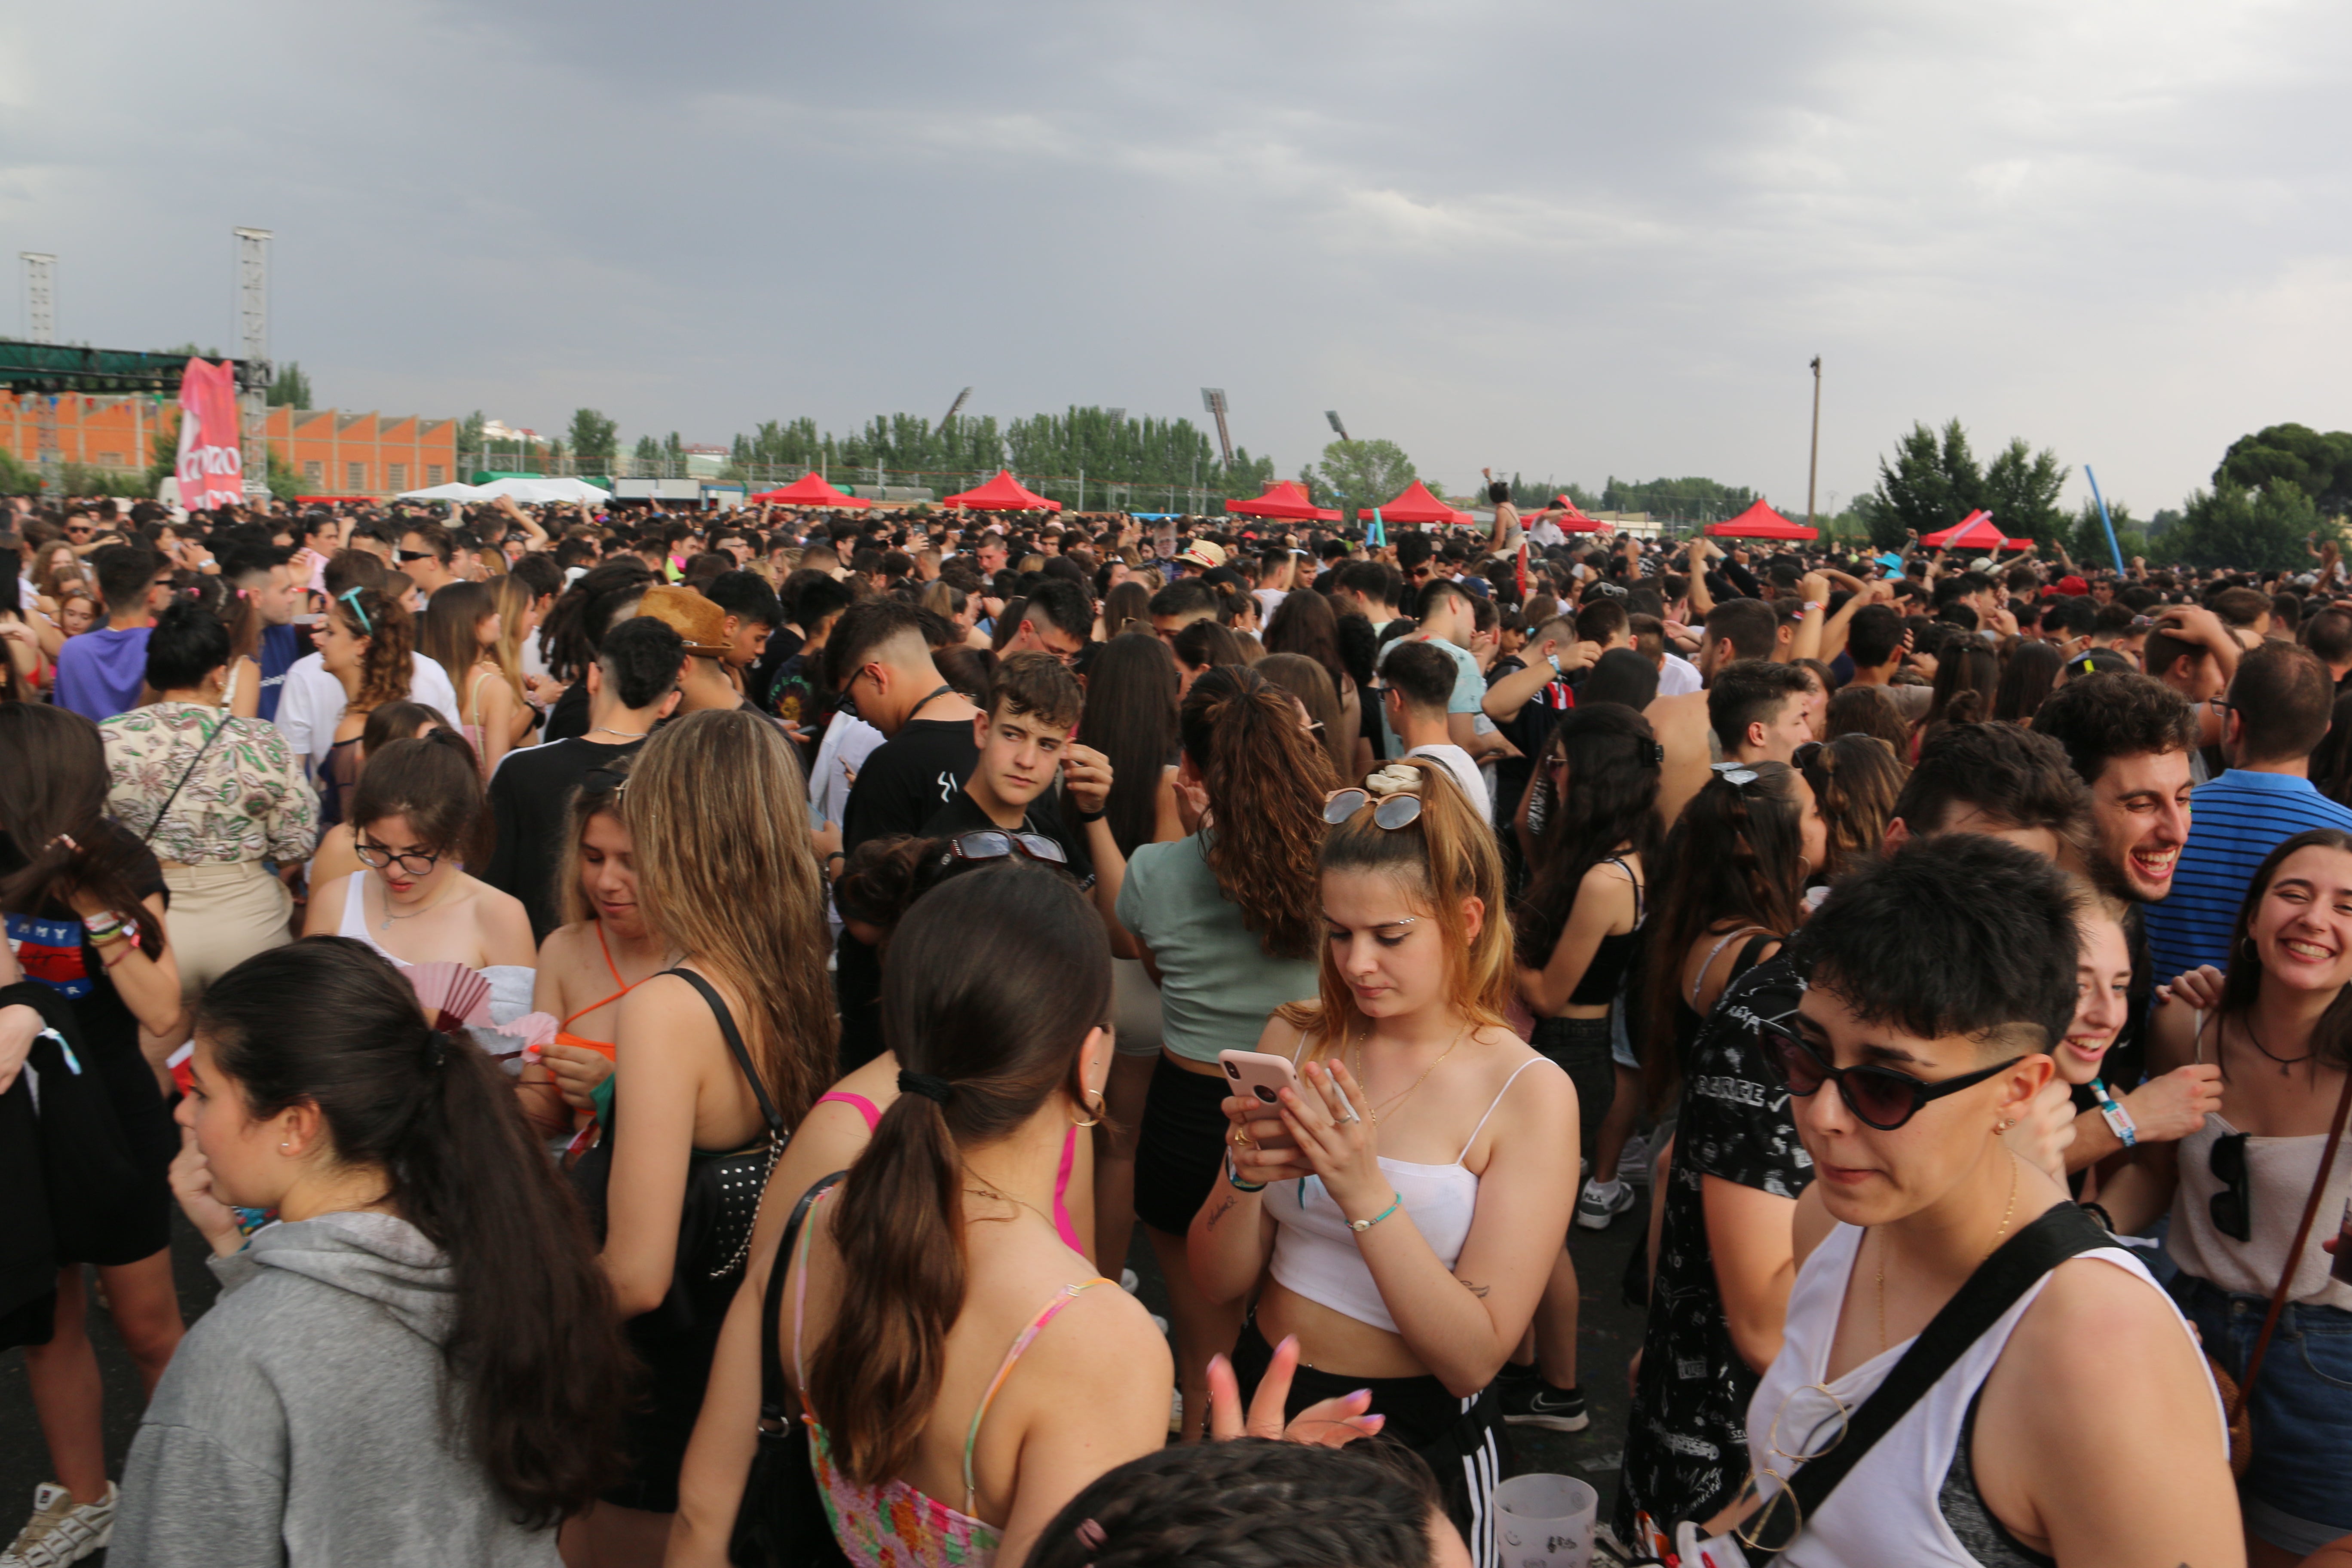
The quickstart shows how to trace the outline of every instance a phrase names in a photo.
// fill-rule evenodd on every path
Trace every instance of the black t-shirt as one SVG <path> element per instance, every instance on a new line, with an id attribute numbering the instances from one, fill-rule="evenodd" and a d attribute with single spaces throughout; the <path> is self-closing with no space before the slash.
<path id="1" fill-rule="evenodd" d="M 1793 1125 L 1788 1090 L 1761 1058 L 1755 1029 L 1758 1019 L 1784 1020 L 1795 1012 L 1803 989 L 1789 959 L 1777 954 L 1729 984 L 1690 1049 L 1671 1170 L 1661 1200 L 1665 1205 L 1639 1376 L 1629 1420 L 1614 1525 L 1622 1540 L 1635 1540 L 1637 1510 L 1665 1530 L 1681 1519 L 1706 1519 L 1724 1507 L 1748 1475 L 1748 1407 L 1759 1381 L 1732 1340 L 1708 1247 L 1701 1179 L 1708 1175 L 1792 1200 L 1811 1183 L 1814 1170 Z"/>
<path id="2" fill-rule="evenodd" d="M 917 834 L 944 806 L 956 798 L 977 763 L 978 752 L 971 719 L 914 720 L 866 757 L 845 806 L 844 849 L 851 852 L 868 839 L 899 834 Z"/>
<path id="3" fill-rule="evenodd" d="M 806 640 L 803 633 L 782 626 L 772 630 L 760 656 L 745 671 L 744 690 L 770 711 L 776 711 L 766 697 L 784 662 L 799 654 Z M 780 714 L 790 719 L 793 714 Z"/>
<path id="4" fill-rule="evenodd" d="M 978 754 L 972 722 L 968 719 L 912 721 L 867 757 L 844 809 L 843 848 L 851 852 L 869 839 L 921 832 L 941 809 L 963 795 L 962 786 L 976 765 Z M 877 1056 L 883 1047 L 877 1015 L 881 973 L 877 952 L 844 929 L 836 947 L 835 984 L 841 1016 L 840 1066 L 845 1074 Z"/>
<path id="5" fill-rule="evenodd" d="M 1084 829 L 1075 823 L 1066 825 L 1060 814 L 1054 791 L 1048 791 L 1031 803 L 1025 813 L 1020 830 L 1052 839 L 1065 849 L 1068 869 L 1083 887 L 1091 887 L 1096 876 Z M 981 807 L 967 788 L 959 790 L 954 799 L 938 812 L 920 830 L 926 837 L 951 837 L 969 832 L 1002 828 Z"/>
<path id="6" fill-rule="evenodd" d="M 573 680 L 547 712 L 543 741 L 549 742 L 583 736 L 589 729 L 589 701 L 585 679 Z"/>
<path id="7" fill-rule="evenodd" d="M 488 792 L 495 826 L 495 845 L 482 880 L 519 899 L 525 906 L 537 942 L 562 924 L 562 897 L 555 884 L 562 862 L 572 799 L 582 781 L 590 773 L 642 748 L 643 740 L 608 742 L 574 738 L 509 752 L 494 772 Z"/>
<path id="8" fill-rule="evenodd" d="M 1496 760 L 1493 815 L 1497 826 L 1508 826 L 1534 772 L 1535 764 L 1562 716 L 1576 705 L 1572 687 L 1565 678 L 1556 678 L 1537 691 L 1509 722 L 1497 721 L 1497 729 L 1521 754 Z M 1507 656 L 1497 660 L 1488 674 L 1488 688 L 1506 678 L 1526 670 L 1527 662 L 1516 656 Z"/>

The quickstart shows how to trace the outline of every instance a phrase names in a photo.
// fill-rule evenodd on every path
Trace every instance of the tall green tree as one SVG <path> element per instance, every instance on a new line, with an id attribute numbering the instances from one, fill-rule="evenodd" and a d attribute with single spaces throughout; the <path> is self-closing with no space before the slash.
<path id="1" fill-rule="evenodd" d="M 2193 491 L 2182 509 L 2181 521 L 2165 532 L 2161 546 L 2162 558 L 2197 568 L 2231 568 L 2253 571 L 2303 569 L 2310 565 L 2309 542 L 2322 523 L 2318 509 L 2302 488 L 2286 479 L 2274 479 L 2259 489 L 2234 486 Z"/>
<path id="2" fill-rule="evenodd" d="M 1610 476 L 1599 499 L 1600 510 L 1648 513 L 1678 520 L 1718 521 L 1737 515 L 1754 503 L 1757 492 L 1744 487 L 1730 487 L 1704 477 L 1664 478 L 1647 481 L 1620 481 Z"/>
<path id="3" fill-rule="evenodd" d="M 2113 564 L 2105 527 L 2095 501 L 2085 498 L 2074 518 L 2066 542 L 2072 559 L 2084 567 Z M 2109 510 L 2117 543 L 2126 566 L 2133 558 L 2149 555 L 2148 537 L 2124 501 L 2109 501 Z"/>
<path id="4" fill-rule="evenodd" d="M 289 361 L 277 367 L 266 395 L 268 406 L 286 406 L 304 410 L 316 407 L 311 385 L 298 362 Z"/>
<path id="5" fill-rule="evenodd" d="M 2023 438 L 2013 438 L 1984 469 L 1979 501 L 2008 536 L 2049 543 L 2064 534 L 2070 523 L 2057 506 L 2057 498 L 2071 470 L 2059 464 L 2053 450 L 2032 451 Z"/>
<path id="6" fill-rule="evenodd" d="M 617 454 L 617 425 L 596 409 L 583 407 L 574 412 L 569 428 L 569 445 L 574 456 L 584 464 L 608 462 Z"/>
<path id="7" fill-rule="evenodd" d="M 2299 423 L 2272 426 L 2238 439 L 2229 447 L 2212 477 L 2216 493 L 2225 489 L 2251 489 L 2263 488 L 2277 480 L 2290 481 L 2310 498 L 2320 514 L 2336 518 L 2352 510 L 2352 432 L 2321 433 Z"/>
<path id="8" fill-rule="evenodd" d="M 1384 439 L 1337 440 L 1325 446 L 1318 467 L 1323 486 L 1352 513 L 1361 508 L 1382 506 L 1419 477 L 1412 463 L 1398 444 Z"/>
<path id="9" fill-rule="evenodd" d="M 461 454 L 471 454 L 478 457 L 483 451 L 485 442 L 484 432 L 487 423 L 483 411 L 478 408 L 460 421 L 456 439 L 456 450 Z"/>

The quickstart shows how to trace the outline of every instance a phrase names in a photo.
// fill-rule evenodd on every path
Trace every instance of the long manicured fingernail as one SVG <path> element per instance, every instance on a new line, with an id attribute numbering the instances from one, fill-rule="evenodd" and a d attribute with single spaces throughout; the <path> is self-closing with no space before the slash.
<path id="1" fill-rule="evenodd" d="M 1362 1428 L 1368 1435 L 1376 1435 L 1383 1428 L 1386 1418 L 1384 1415 L 1375 1414 L 1361 1417 Z"/>
<path id="2" fill-rule="evenodd" d="M 1353 1392 L 1344 1396 L 1345 1402 L 1351 1403 L 1358 1400 L 1370 1401 L 1372 1391 L 1368 1388 L 1363 1388 Z"/>

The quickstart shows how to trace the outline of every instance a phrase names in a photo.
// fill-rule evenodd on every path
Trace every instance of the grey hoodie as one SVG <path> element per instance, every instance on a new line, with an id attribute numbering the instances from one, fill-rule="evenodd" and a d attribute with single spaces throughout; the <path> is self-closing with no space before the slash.
<path id="1" fill-rule="evenodd" d="M 452 1277 L 445 1257 L 414 1226 L 389 1215 L 341 1213 L 264 1228 L 240 1254 L 212 1261 L 224 1293 L 181 1342 L 131 1448 L 108 1562 L 120 1568 L 242 1568 L 252 1564 L 490 1565 L 494 1568 L 552 1568 L 559 1563 L 553 1530 L 526 1531 L 444 1418 L 442 1344 L 455 1321 Z"/>

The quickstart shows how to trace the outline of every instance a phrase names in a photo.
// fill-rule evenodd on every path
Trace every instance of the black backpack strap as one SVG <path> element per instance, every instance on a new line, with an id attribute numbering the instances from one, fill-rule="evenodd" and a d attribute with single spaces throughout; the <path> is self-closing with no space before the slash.
<path id="1" fill-rule="evenodd" d="M 782 1141 L 788 1131 L 751 1058 L 730 1011 L 722 996 L 708 980 L 688 968 L 676 967 L 663 973 L 687 980 L 703 997 L 713 1013 L 730 1050 L 755 1094 L 772 1141 Z"/>
<path id="2" fill-rule="evenodd" d="M 761 1432 L 772 1436 L 784 1432 L 786 1418 L 784 1405 L 785 1388 L 779 1342 L 784 1281 L 801 1227 L 817 1198 L 842 1179 L 846 1172 L 837 1172 L 818 1181 L 800 1197 L 782 1234 L 767 1282 L 762 1317 Z"/>
<path id="3" fill-rule="evenodd" d="M 2056 1266 L 2079 1254 L 2115 1244 L 2113 1237 L 2073 1203 L 2060 1203 L 2018 1231 L 1975 1270 L 1849 1420 L 1844 1436 L 1829 1451 L 1800 1467 L 1784 1489 L 1797 1505 L 1796 1521 L 1812 1520 L 1823 1500 L 1864 1457 L 2004 1313 Z M 1760 1568 L 1793 1542 L 1785 1539 L 1771 1546 L 1747 1548 L 1750 1568 Z"/>

